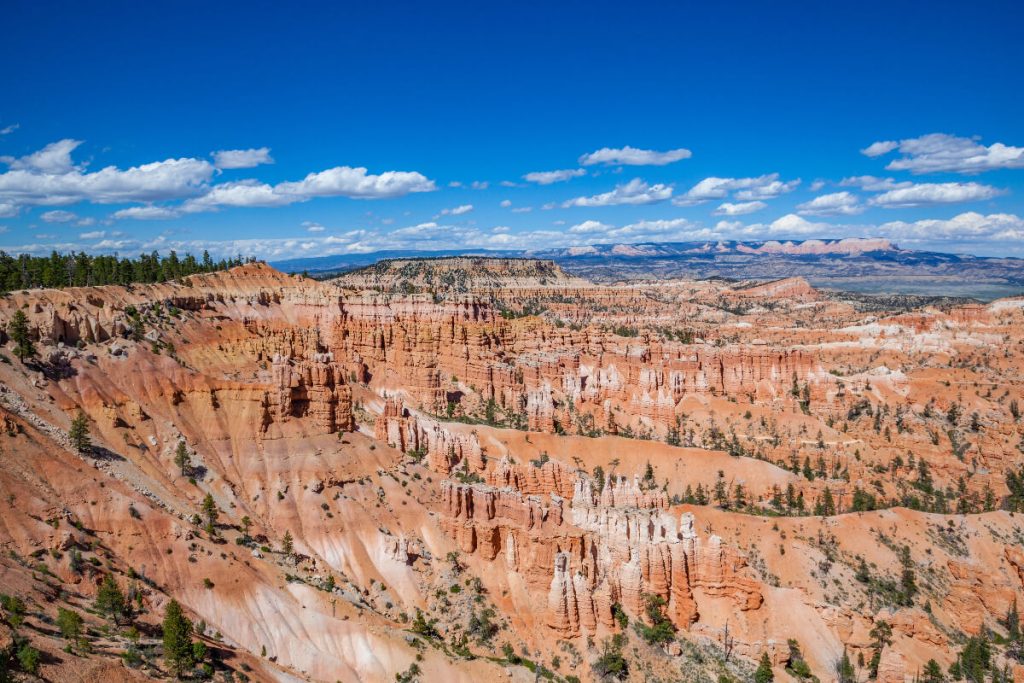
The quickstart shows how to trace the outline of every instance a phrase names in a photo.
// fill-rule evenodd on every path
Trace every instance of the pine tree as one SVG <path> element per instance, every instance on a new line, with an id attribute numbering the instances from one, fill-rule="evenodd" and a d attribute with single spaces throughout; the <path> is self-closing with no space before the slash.
<path id="1" fill-rule="evenodd" d="M 191 462 L 189 453 L 185 441 L 182 440 L 178 442 L 174 460 L 175 465 L 180 468 L 181 474 L 183 476 L 188 476 L 191 469 Z"/>
<path id="2" fill-rule="evenodd" d="M 285 555 L 290 556 L 294 553 L 294 548 L 293 539 L 291 534 L 289 530 L 286 530 L 285 534 L 282 540 L 282 551 Z"/>
<path id="3" fill-rule="evenodd" d="M 207 492 L 202 504 L 202 512 L 207 521 L 206 528 L 208 533 L 213 533 L 215 529 L 215 525 L 219 514 L 214 500 L 211 494 Z"/>
<path id="4" fill-rule="evenodd" d="M 82 629 L 84 621 L 82 617 L 75 611 L 62 608 L 58 608 L 57 625 L 60 630 L 63 637 L 75 644 L 79 643 L 82 633 Z"/>
<path id="5" fill-rule="evenodd" d="M 190 669 L 194 664 L 192 643 L 191 638 L 193 631 L 193 626 L 189 619 L 185 617 L 178 602 L 172 598 L 166 607 L 163 623 L 163 640 L 164 658 L 168 668 L 172 675 L 179 677 Z"/>
<path id="6" fill-rule="evenodd" d="M 882 650 L 888 645 L 892 644 L 892 630 L 890 625 L 884 621 L 877 621 L 869 633 L 872 642 L 871 645 L 873 652 L 869 665 L 870 677 L 877 678 L 878 668 L 880 663 Z"/>
<path id="7" fill-rule="evenodd" d="M 853 665 L 845 648 L 845 646 L 842 657 L 836 665 L 836 671 L 839 681 L 838 683 L 855 683 L 855 671 Z"/>
<path id="8" fill-rule="evenodd" d="M 36 351 L 29 337 L 28 322 L 24 311 L 18 309 L 13 315 L 8 326 L 8 333 L 15 344 L 14 353 L 23 363 L 26 358 L 36 355 Z"/>
<path id="9" fill-rule="evenodd" d="M 1008 610 L 1004 623 L 1007 630 L 1007 655 L 1018 661 L 1024 660 L 1024 639 L 1022 636 L 1020 616 L 1018 610 L 1016 597 Z"/>
<path id="10" fill-rule="evenodd" d="M 91 440 L 89 431 L 88 420 L 83 412 L 79 411 L 75 418 L 72 421 L 68 435 L 72 445 L 78 452 L 83 453 L 87 452 L 91 447 Z"/>
<path id="11" fill-rule="evenodd" d="M 774 680 L 774 674 L 772 670 L 771 663 L 767 653 L 766 652 L 762 654 L 759 665 L 755 673 L 754 678 L 755 683 L 772 683 Z"/>
<path id="12" fill-rule="evenodd" d="M 117 583 L 112 574 L 108 573 L 101 584 L 94 605 L 99 612 L 107 617 L 112 619 L 116 622 L 119 618 L 127 613 L 128 609 L 128 605 L 124 595 Z"/>
<path id="13" fill-rule="evenodd" d="M 934 659 L 930 659 L 926 664 L 921 681 L 921 683 L 944 683 L 946 679 L 939 664 Z"/>

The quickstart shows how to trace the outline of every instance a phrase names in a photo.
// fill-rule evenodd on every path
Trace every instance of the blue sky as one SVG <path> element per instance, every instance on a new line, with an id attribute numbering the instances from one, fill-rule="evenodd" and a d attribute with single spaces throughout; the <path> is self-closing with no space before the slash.
<path id="1" fill-rule="evenodd" d="M 129 254 L 151 249 L 250 254 L 270 259 L 395 248 L 526 248 L 611 242 L 883 236 L 909 247 L 1024 257 L 1024 42 L 1018 38 L 1024 12 L 1019 3 L 702 3 L 515 3 L 386 4 L 174 3 L 174 11 L 137 3 L 51 3 L 14 1 L 5 7 L 0 50 L 0 167 L 0 250 L 45 253 L 54 248 Z"/>

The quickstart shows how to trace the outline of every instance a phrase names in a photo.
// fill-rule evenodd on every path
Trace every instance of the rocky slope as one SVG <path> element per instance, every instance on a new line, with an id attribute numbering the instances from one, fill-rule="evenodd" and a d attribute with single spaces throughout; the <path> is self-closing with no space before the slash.
<path id="1" fill-rule="evenodd" d="M 287 276 L 259 263 L 161 285 L 16 292 L 0 301 L 0 327 L 24 310 L 38 356 L 21 363 L 8 340 L 0 368 L 0 491 L 7 507 L 0 523 L 0 584 L 32 606 L 24 631 L 45 653 L 41 674 L 60 681 L 72 670 L 133 680 L 162 675 L 154 628 L 171 596 L 205 629 L 219 668 L 260 680 L 387 680 L 418 670 L 421 680 L 478 680 L 489 676 L 594 680 L 609 649 L 622 648 L 633 680 L 747 680 L 764 653 L 779 675 L 803 662 L 822 680 L 835 680 L 835 664 L 846 652 L 863 681 L 875 668 L 880 682 L 910 681 L 929 659 L 950 666 L 968 635 L 1006 632 L 1004 617 L 1024 591 L 1024 534 L 1012 489 L 1023 461 L 1024 306 L 1019 298 L 959 307 L 871 311 L 822 295 L 801 278 L 760 284 L 678 280 L 597 286 L 540 261 L 393 261 L 331 283 Z M 57 605 L 85 611 L 108 573 L 136 595 L 143 665 L 124 669 L 116 657 L 135 646 L 90 613 L 92 653 L 69 654 L 51 626 Z M 85 415 L 94 446 L 79 454 L 66 436 L 74 415 Z M 653 646 L 634 625 L 651 625 L 659 612 L 671 624 L 668 641 Z M 196 518 L 208 493 L 219 511 L 215 525 Z M 174 457 L 182 441 L 192 463 L 184 469 Z M 1007 647 L 998 646 L 997 661 L 1013 670 Z M 882 644 L 875 635 L 883 621 L 893 632 Z"/>

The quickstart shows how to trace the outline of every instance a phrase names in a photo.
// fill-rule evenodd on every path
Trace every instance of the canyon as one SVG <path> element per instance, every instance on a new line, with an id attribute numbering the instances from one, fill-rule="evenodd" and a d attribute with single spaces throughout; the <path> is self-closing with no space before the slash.
<path id="1" fill-rule="evenodd" d="M 994 657 L 1013 680 L 1024 680 L 1006 618 L 1024 596 L 1024 421 L 1024 297 L 978 302 L 874 298 L 821 291 L 802 277 L 756 280 L 625 277 L 598 283 L 541 258 L 393 258 L 325 281 L 283 273 L 259 262 L 158 284 L 13 291 L 0 300 L 0 330 L 23 312 L 35 355 L 20 360 L 7 331 L 0 366 L 0 591 L 24 600 L 31 640 L 45 655 L 40 672 L 50 680 L 144 680 L 166 675 L 157 654 L 127 667 L 124 652 L 156 643 L 157 624 L 172 598 L 197 622 L 222 674 L 256 680 L 377 681 L 610 680 L 609 654 L 624 658 L 626 680 L 749 681 L 764 658 L 780 680 L 841 681 L 837 665 L 846 660 L 859 680 L 910 683 L 932 660 L 947 671 L 971 637 L 993 637 Z M 132 592 L 141 647 L 88 610 L 106 576 Z M 90 651 L 70 654 L 52 625 L 57 606 L 84 612 L 94 642 Z M 859 254 L 891 244 L 763 244 L 758 255 Z M 91 444 L 81 449 L 70 435 L 75 419 L 87 423 Z M 204 499 L 219 512 L 204 526 Z"/>

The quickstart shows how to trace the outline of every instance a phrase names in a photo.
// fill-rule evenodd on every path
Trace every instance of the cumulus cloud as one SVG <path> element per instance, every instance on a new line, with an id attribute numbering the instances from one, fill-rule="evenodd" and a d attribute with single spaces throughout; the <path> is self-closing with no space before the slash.
<path id="1" fill-rule="evenodd" d="M 603 148 L 591 153 L 582 155 L 579 159 L 580 165 L 584 166 L 599 165 L 646 165 L 661 166 L 692 157 L 692 152 L 684 148 L 662 151 L 646 150 L 626 146 L 621 148 Z"/>
<path id="2" fill-rule="evenodd" d="M 823 231 L 827 231 L 833 228 L 829 224 L 812 222 L 808 221 L 802 217 L 791 213 L 781 217 L 764 227 L 764 231 L 770 234 L 777 235 L 802 236 L 812 235 L 816 234 L 820 235 Z"/>
<path id="3" fill-rule="evenodd" d="M 154 220 L 171 219 L 180 216 L 180 212 L 174 209 L 166 207 L 149 205 L 151 206 L 146 206 L 130 207 L 116 211 L 110 217 L 116 220 L 124 219 L 147 220 Z"/>
<path id="4" fill-rule="evenodd" d="M 107 232 L 102 230 L 97 231 L 93 231 L 79 234 L 80 239 L 101 239 L 107 236 Z"/>
<path id="5" fill-rule="evenodd" d="M 171 159 L 128 168 L 123 170 L 111 165 L 93 173 L 71 163 L 71 152 L 80 145 L 79 141 L 67 139 L 49 145 L 35 153 L 16 159 L 6 157 L 2 159 L 9 167 L 8 171 L 0 174 L 0 201 L 16 205 L 65 205 L 83 201 L 98 203 L 146 202 L 191 197 L 203 192 L 215 169 L 206 161 L 191 158 Z"/>
<path id="6" fill-rule="evenodd" d="M 720 215 L 733 216 L 749 214 L 766 208 L 767 204 L 761 201 L 752 201 L 739 203 L 723 202 L 714 212 L 715 215 Z"/>
<path id="7" fill-rule="evenodd" d="M 840 182 L 840 186 L 849 187 L 858 187 L 866 191 L 878 192 L 913 186 L 913 183 L 909 181 L 902 181 L 898 182 L 891 178 L 881 178 L 869 175 L 842 178 Z"/>
<path id="8" fill-rule="evenodd" d="M 709 177 L 700 181 L 684 194 L 672 201 L 678 206 L 692 206 L 710 200 L 723 199 L 733 192 L 736 199 L 744 201 L 755 201 L 774 198 L 792 191 L 800 184 L 801 180 L 781 181 L 777 172 L 756 177 L 738 178 Z"/>
<path id="9" fill-rule="evenodd" d="M 11 170 L 21 170 L 47 174 L 57 174 L 68 173 L 75 168 L 71 160 L 71 153 L 83 142 L 71 139 L 64 139 L 47 145 L 42 149 L 26 156 L 18 158 L 7 156 L 0 156 L 0 162 L 6 163 Z"/>
<path id="10" fill-rule="evenodd" d="M 873 205 L 888 208 L 901 208 L 940 204 L 955 203 L 984 200 L 999 196 L 1003 191 L 991 186 L 975 183 L 961 183 L 951 182 L 934 184 L 930 183 L 916 184 L 888 191 L 874 197 L 869 201 Z"/>
<path id="11" fill-rule="evenodd" d="M 11 124 L 4 127 L 5 128 L 0 128 L 0 136 L 4 136 L 12 133 L 17 130 L 21 125 L 16 123 L 15 124 Z"/>
<path id="12" fill-rule="evenodd" d="M 903 156 L 892 161 L 885 167 L 889 170 L 900 170 L 918 174 L 938 172 L 954 172 L 970 174 L 997 169 L 1024 168 L 1024 147 L 1011 146 L 998 142 L 986 146 L 973 139 L 941 133 L 935 133 L 905 140 L 876 142 L 861 151 L 867 156 L 878 157 L 896 150 Z"/>
<path id="13" fill-rule="evenodd" d="M 474 208 L 472 204 L 465 204 L 467 205 L 462 205 L 452 208 L 448 208 L 442 209 L 439 215 L 449 215 L 456 216 L 465 214 L 471 212 Z"/>
<path id="14" fill-rule="evenodd" d="M 281 183 L 275 186 L 275 191 L 288 195 L 293 195 L 305 198 L 314 197 L 339 196 L 362 199 L 374 199 L 400 197 L 410 193 L 435 191 L 436 187 L 433 181 L 417 172 L 389 171 L 376 175 L 368 174 L 367 169 L 363 167 L 340 166 L 307 175 L 302 181 Z"/>
<path id="15" fill-rule="evenodd" d="M 265 164 L 273 164 L 274 160 L 270 155 L 270 151 L 268 147 L 240 150 L 221 150 L 212 153 L 216 169 L 233 169 L 250 168 Z"/>
<path id="16" fill-rule="evenodd" d="M 308 232 L 317 233 L 323 232 L 327 229 L 324 226 L 318 223 L 310 221 L 304 221 L 302 224 Z"/>
<path id="17" fill-rule="evenodd" d="M 78 215 L 73 212 L 62 210 L 51 210 L 41 214 L 40 218 L 45 222 L 50 223 L 65 223 L 72 222 L 78 219 Z"/>
<path id="18" fill-rule="evenodd" d="M 573 234 L 604 233 L 614 228 L 615 227 L 595 220 L 586 220 L 569 228 L 569 232 Z"/>
<path id="19" fill-rule="evenodd" d="M 873 143 L 866 148 L 862 149 L 860 153 L 872 158 L 886 154 L 897 148 L 900 143 L 893 141 L 879 141 Z"/>
<path id="20" fill-rule="evenodd" d="M 564 202 L 562 207 L 593 207 L 619 205 L 623 204 L 632 205 L 638 205 L 655 203 L 670 199 L 673 189 L 671 185 L 660 184 L 650 185 L 641 179 L 637 178 L 623 184 L 617 185 L 614 190 L 589 197 L 578 197 Z"/>
<path id="21" fill-rule="evenodd" d="M 432 191 L 436 189 L 435 183 L 417 172 L 390 171 L 377 175 L 368 174 L 367 169 L 343 166 L 309 174 L 301 181 L 280 183 L 272 185 L 251 179 L 214 185 L 203 196 L 187 201 L 182 208 L 187 212 L 214 210 L 220 207 L 276 207 L 304 201 L 317 197 L 343 196 L 356 199 L 377 199 L 399 197 L 410 193 Z"/>
<path id="22" fill-rule="evenodd" d="M 984 215 L 974 212 L 966 212 L 949 219 L 928 219 L 911 222 L 896 221 L 883 224 L 877 227 L 876 233 L 895 238 L 964 241 L 983 239 L 985 240 L 1018 241 L 1024 240 L 1024 219 L 1016 215 L 1003 213 Z"/>
<path id="23" fill-rule="evenodd" d="M 802 203 L 797 206 L 797 212 L 802 215 L 854 215 L 864 212 L 864 207 L 860 205 L 858 197 L 847 191 L 843 191 L 819 196 L 807 202 Z"/>
<path id="24" fill-rule="evenodd" d="M 512 206 L 512 204 L 511 200 L 507 199 L 505 199 L 500 202 L 499 206 L 503 208 L 508 208 Z"/>
<path id="25" fill-rule="evenodd" d="M 523 177 L 524 180 L 542 185 L 546 185 L 569 180 L 573 178 L 582 176 L 586 174 L 586 170 L 582 169 L 566 169 L 560 170 L 527 173 Z"/>
<path id="26" fill-rule="evenodd" d="M 205 160 L 190 158 L 169 159 L 123 169 L 111 165 L 94 172 L 72 162 L 72 152 L 83 143 L 72 139 L 64 139 L 50 144 L 38 151 L 22 157 L 0 157 L 9 170 L 0 174 L 0 216 L 14 216 L 22 206 L 58 206 L 86 202 L 102 204 L 159 202 L 174 200 L 188 200 L 176 207 L 132 207 L 115 212 L 113 218 L 157 219 L 174 217 L 184 213 L 212 210 L 222 207 L 266 207 L 281 206 L 318 197 L 342 196 L 359 199 L 396 198 L 409 193 L 436 190 L 434 182 L 417 172 L 391 171 L 370 175 L 366 168 L 341 166 L 309 174 L 300 181 L 269 184 L 253 179 L 211 185 L 214 174 L 221 168 L 244 168 L 260 163 L 272 163 L 268 149 L 226 150 L 214 153 L 217 166 Z"/>

